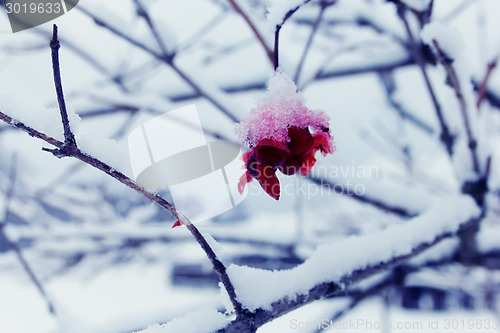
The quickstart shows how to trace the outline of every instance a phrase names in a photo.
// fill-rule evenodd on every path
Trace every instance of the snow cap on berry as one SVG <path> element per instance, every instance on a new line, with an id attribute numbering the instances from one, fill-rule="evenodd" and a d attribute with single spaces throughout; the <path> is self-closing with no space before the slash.
<path id="1" fill-rule="evenodd" d="M 290 141 L 288 134 L 288 128 L 292 126 L 300 128 L 310 128 L 313 133 L 319 132 L 329 128 L 329 122 L 330 118 L 322 111 L 312 111 L 302 104 L 302 94 L 298 92 L 295 84 L 287 75 L 278 70 L 273 77 L 268 82 L 268 90 L 259 96 L 256 108 L 252 109 L 248 117 L 235 126 L 235 132 L 243 143 L 249 147 L 255 147 L 258 143 L 264 139 L 271 139 L 280 142 L 286 143 Z"/>

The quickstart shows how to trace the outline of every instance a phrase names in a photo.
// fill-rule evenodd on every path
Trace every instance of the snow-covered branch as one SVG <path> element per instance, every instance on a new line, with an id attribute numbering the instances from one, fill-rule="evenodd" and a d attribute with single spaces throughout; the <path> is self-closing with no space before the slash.
<path id="1" fill-rule="evenodd" d="M 228 267 L 228 272 L 234 284 L 238 299 L 250 313 L 238 320 L 234 321 L 227 327 L 219 332 L 235 332 L 246 325 L 249 332 L 265 323 L 308 303 L 344 292 L 347 287 L 381 272 L 389 270 L 411 259 L 445 239 L 456 236 L 460 231 L 475 223 L 481 211 L 470 197 L 459 196 L 444 199 L 435 203 L 434 207 L 427 212 L 401 225 L 391 227 L 381 232 L 366 236 L 346 239 L 335 244 L 326 244 L 319 246 L 313 255 L 303 264 L 291 270 L 272 272 L 249 267 L 244 267 L 232 265 Z"/>

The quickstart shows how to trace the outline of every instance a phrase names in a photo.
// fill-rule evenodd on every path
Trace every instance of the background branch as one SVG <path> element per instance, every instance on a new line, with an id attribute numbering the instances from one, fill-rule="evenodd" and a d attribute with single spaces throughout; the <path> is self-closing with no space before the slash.
<path id="1" fill-rule="evenodd" d="M 264 38 L 250 18 L 248 14 L 237 4 L 236 0 L 228 0 L 228 1 L 236 12 L 241 16 L 248 25 L 264 50 L 272 65 L 273 64 L 274 64 L 273 52 L 271 50 L 268 46 Z"/>
<path id="2" fill-rule="evenodd" d="M 452 155 L 452 150 L 454 141 L 454 137 L 451 133 L 447 124 L 444 118 L 440 103 L 439 103 L 435 92 L 427 73 L 425 61 L 422 55 L 422 52 L 414 37 L 406 17 L 407 9 L 406 5 L 396 0 L 396 3 L 398 14 L 405 28 L 413 54 L 414 58 L 420 69 L 430 96 L 439 122 L 441 131 L 440 138 L 450 156 Z"/>
<path id="3" fill-rule="evenodd" d="M 448 57 L 444 53 L 439 46 L 438 42 L 434 39 L 432 42 L 437 54 L 438 59 L 441 64 L 445 69 L 451 81 L 451 84 L 453 88 L 459 104 L 461 114 L 466 132 L 468 142 L 468 146 L 471 156 L 472 163 L 474 172 L 478 175 L 480 171 L 479 168 L 479 162 L 477 154 L 477 142 L 472 133 L 468 114 L 467 113 L 467 105 L 460 87 L 460 83 L 457 76 L 455 71 Z"/>
<path id="4" fill-rule="evenodd" d="M 46 302 L 48 309 L 51 314 L 56 314 L 56 310 L 43 285 L 28 262 L 25 258 L 20 247 L 15 242 L 11 241 L 5 231 L 8 220 L 11 202 L 14 195 L 17 173 L 18 164 L 17 161 L 17 154 L 12 154 L 9 176 L 10 181 L 9 183 L 9 187 L 6 194 L 4 209 L 4 218 L 0 222 L 0 243 L 3 241 L 15 254 L 19 262 L 39 293 Z"/>
<path id="5" fill-rule="evenodd" d="M 253 329 L 261 326 L 270 321 L 309 303 L 321 299 L 334 297 L 345 293 L 345 288 L 355 284 L 379 273 L 390 270 L 404 263 L 437 244 L 445 239 L 455 237 L 460 230 L 468 228 L 472 224 L 476 223 L 475 218 L 462 223 L 458 232 L 445 232 L 436 236 L 433 241 L 421 244 L 413 248 L 406 254 L 394 257 L 389 260 L 383 261 L 377 264 L 368 266 L 364 268 L 355 270 L 342 278 L 339 282 L 326 282 L 315 286 L 306 293 L 297 295 L 294 299 L 286 298 L 275 301 L 271 305 L 271 310 L 258 309 L 254 312 L 246 315 L 252 319 L 241 318 L 231 322 L 226 328 L 217 331 L 217 333 L 231 333 L 242 332 L 241 329 L 248 329 L 251 333 Z"/>

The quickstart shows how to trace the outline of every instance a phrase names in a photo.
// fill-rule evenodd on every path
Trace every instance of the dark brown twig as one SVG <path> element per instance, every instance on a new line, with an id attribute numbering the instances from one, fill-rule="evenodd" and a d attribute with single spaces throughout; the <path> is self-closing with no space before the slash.
<path id="1" fill-rule="evenodd" d="M 58 38 L 58 28 L 54 23 L 53 28 L 53 35 L 50 44 L 52 59 L 52 64 L 54 79 L 55 86 L 60 112 L 61 117 L 63 125 L 64 135 L 64 147 L 60 149 L 66 148 L 71 149 L 76 148 L 76 141 L 74 136 L 70 128 L 68 116 L 65 103 L 63 91 L 60 71 L 59 60 L 59 56 L 58 52 L 60 47 L 60 44 Z"/>
<path id="2" fill-rule="evenodd" d="M 496 56 L 492 61 L 488 63 L 486 72 L 484 77 L 481 83 L 478 88 L 478 90 L 476 104 L 477 109 L 479 110 L 480 106 L 486 95 L 487 89 L 487 85 L 490 77 L 495 68 L 496 68 L 499 56 Z"/>
<path id="3" fill-rule="evenodd" d="M 406 18 L 407 6 L 399 1 L 396 4 L 398 10 L 398 14 L 405 27 L 415 61 L 418 65 L 422 74 L 430 96 L 432 100 L 437 117 L 440 125 L 441 133 L 440 138 L 450 156 L 452 155 L 452 150 L 454 141 L 454 137 L 451 133 L 446 122 L 435 92 L 433 88 L 427 73 L 426 66 L 421 50 L 416 41 Z"/>
<path id="4" fill-rule="evenodd" d="M 276 26 L 275 30 L 274 49 L 273 59 L 274 69 L 275 71 L 279 66 L 279 39 L 280 31 L 282 27 L 289 18 L 301 7 L 306 4 L 310 2 L 312 0 L 305 0 L 303 3 L 296 7 L 288 11 L 285 15 L 282 22 Z"/>
<path id="5" fill-rule="evenodd" d="M 268 46 L 266 42 L 261 34 L 250 18 L 236 2 L 235 0 L 228 0 L 228 1 L 236 12 L 243 18 L 250 28 L 261 45 L 272 64 L 274 63 L 273 59 L 273 53 Z"/>
<path id="6" fill-rule="evenodd" d="M 476 174 L 479 174 L 479 160 L 477 154 L 477 142 L 472 133 L 470 122 L 467 111 L 467 105 L 462 92 L 459 80 L 455 71 L 449 59 L 439 46 L 438 42 L 433 39 L 432 42 L 437 54 L 437 57 L 442 66 L 444 67 L 450 80 L 460 107 L 460 110 L 464 124 L 466 132 L 468 143 L 468 147 L 470 151 L 473 169 Z"/>

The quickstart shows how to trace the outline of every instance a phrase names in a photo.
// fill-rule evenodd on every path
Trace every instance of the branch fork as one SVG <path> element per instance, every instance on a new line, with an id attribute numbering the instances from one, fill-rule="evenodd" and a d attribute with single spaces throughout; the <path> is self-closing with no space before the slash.
<path id="1" fill-rule="evenodd" d="M 237 299 L 234 287 L 231 282 L 224 266 L 206 240 L 196 227 L 181 213 L 171 204 L 160 196 L 147 191 L 143 188 L 137 185 L 134 181 L 105 163 L 93 157 L 82 152 L 78 147 L 73 133 L 71 129 L 65 103 L 62 86 L 60 71 L 58 51 L 60 47 L 57 27 L 54 23 L 53 30 L 53 37 L 50 43 L 50 47 L 52 51 L 52 63 L 55 85 L 58 101 L 64 132 L 64 142 L 61 142 L 20 123 L 8 116 L 0 112 L 0 119 L 13 125 L 25 131 L 32 136 L 36 137 L 56 146 L 54 149 L 45 148 L 41 149 L 50 153 L 59 158 L 66 157 L 74 157 L 102 171 L 155 202 L 181 220 L 197 241 L 211 262 L 215 271 L 219 277 L 228 294 L 235 311 L 238 316 L 242 316 L 242 305 Z"/>

